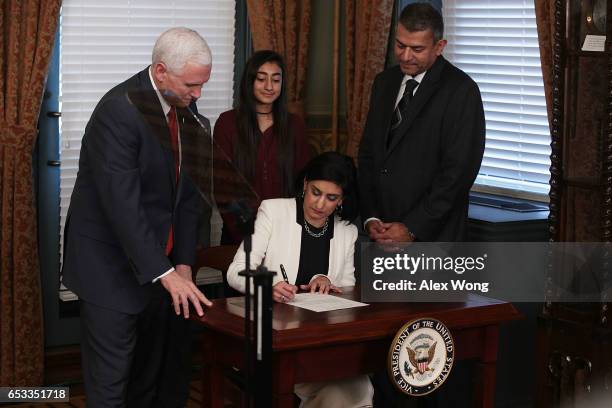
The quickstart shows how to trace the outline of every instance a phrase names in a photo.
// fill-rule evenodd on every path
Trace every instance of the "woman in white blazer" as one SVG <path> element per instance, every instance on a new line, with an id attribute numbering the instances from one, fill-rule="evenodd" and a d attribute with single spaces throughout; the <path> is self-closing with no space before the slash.
<path id="1" fill-rule="evenodd" d="M 319 293 L 340 292 L 342 286 L 354 286 L 354 248 L 357 237 L 357 228 L 349 222 L 356 217 L 358 206 L 353 159 L 335 152 L 326 152 L 312 159 L 303 170 L 303 188 L 297 198 L 264 200 L 258 210 L 252 240 L 251 269 L 263 264 L 270 270 L 279 272 L 284 268 L 288 279 L 286 283 L 281 273 L 277 273 L 273 282 L 273 299 L 277 302 L 289 302 L 299 289 Z M 301 408 L 326 407 L 368 407 L 372 405 L 373 389 L 368 376 L 359 376 L 348 380 L 319 383 L 296 384 L 295 391 L 302 401 Z M 235 289 L 244 293 L 245 289 L 244 278 L 237 273 L 245 269 L 245 253 L 241 244 L 227 273 L 227 282 Z"/>
<path id="2" fill-rule="evenodd" d="M 259 208 L 252 239 L 251 269 L 263 264 L 270 270 L 278 272 L 273 281 L 273 297 L 276 302 L 286 302 L 292 299 L 298 288 L 321 292 L 338 291 L 341 286 L 355 286 L 353 257 L 357 230 L 350 222 L 357 214 L 355 171 L 352 159 L 335 152 L 326 152 L 312 159 L 303 170 L 303 188 L 296 198 L 263 200 Z M 245 253 L 241 245 L 228 269 L 227 278 L 229 285 L 240 292 L 244 292 L 244 278 L 237 273 L 245 269 Z M 284 282 L 280 269 L 281 264 L 285 269 L 289 283 Z"/>
<path id="3" fill-rule="evenodd" d="M 293 297 L 293 290 L 286 292 L 280 291 L 279 287 L 289 287 L 284 282 L 280 269 L 280 265 L 284 266 L 289 282 L 294 286 L 298 273 L 303 225 L 296 223 L 296 198 L 263 200 L 258 210 L 252 239 L 251 268 L 255 268 L 261 264 L 265 266 L 270 270 L 278 272 L 273 279 L 275 301 L 286 302 Z M 319 276 L 326 276 L 329 281 L 328 285 L 322 287 L 334 290 L 338 287 L 355 285 L 353 257 L 357 231 L 356 227 L 336 216 L 333 220 L 333 237 L 330 241 L 329 262 L 329 271 L 316 271 L 313 281 Z M 245 288 L 244 277 L 237 274 L 245 268 L 245 254 L 241 244 L 227 273 L 227 279 L 230 286 L 244 294 Z M 282 298 L 284 292 L 286 299 Z"/>

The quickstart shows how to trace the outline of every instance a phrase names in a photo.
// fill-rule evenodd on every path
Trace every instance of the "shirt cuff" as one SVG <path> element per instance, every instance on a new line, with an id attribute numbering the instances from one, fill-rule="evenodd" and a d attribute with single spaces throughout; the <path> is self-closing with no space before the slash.
<path id="1" fill-rule="evenodd" d="M 316 274 L 310 279 L 309 283 L 310 283 L 315 279 L 322 276 L 327 278 L 330 282 L 331 284 L 331 280 L 328 275 L 322 274 Z"/>
<path id="2" fill-rule="evenodd" d="M 369 218 L 363 222 L 363 227 L 365 231 L 366 227 L 367 223 L 373 220 L 382 221 L 379 218 L 375 217 L 371 217 Z"/>
<path id="3" fill-rule="evenodd" d="M 170 273 L 175 271 L 175 269 L 173 267 L 161 275 L 152 280 L 153 283 L 157 282 L 157 281 Z"/>

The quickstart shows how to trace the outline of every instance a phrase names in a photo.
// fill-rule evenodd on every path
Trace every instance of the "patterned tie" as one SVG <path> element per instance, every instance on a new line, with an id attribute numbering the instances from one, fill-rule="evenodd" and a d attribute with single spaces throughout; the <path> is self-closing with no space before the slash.
<path id="1" fill-rule="evenodd" d="M 175 183 L 178 183 L 179 173 L 179 166 L 180 160 L 178 132 L 178 126 L 176 109 L 173 105 L 167 115 L 168 121 L 168 126 L 169 130 L 172 149 L 175 165 Z M 172 251 L 174 242 L 173 233 L 173 226 L 171 222 L 169 233 L 165 250 L 166 255 L 170 255 Z"/>
<path id="2" fill-rule="evenodd" d="M 414 89 L 419 85 L 419 82 L 413 79 L 409 79 L 406 83 L 403 95 L 396 107 L 393 114 L 391 126 L 389 134 L 387 140 L 387 149 L 391 144 L 393 139 L 397 136 L 396 131 L 400 125 L 402 121 L 402 115 L 405 115 L 407 111 L 407 108 L 413 96 Z"/>

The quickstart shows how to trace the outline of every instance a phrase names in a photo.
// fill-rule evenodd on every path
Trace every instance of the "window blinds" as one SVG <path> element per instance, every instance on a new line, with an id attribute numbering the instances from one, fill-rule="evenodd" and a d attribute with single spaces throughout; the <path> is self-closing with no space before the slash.
<path id="1" fill-rule="evenodd" d="M 61 13 L 60 52 L 60 103 L 62 114 L 61 120 L 60 223 L 62 243 L 65 219 L 78 169 L 78 160 L 84 129 L 98 100 L 111 88 L 143 69 L 151 63 L 151 53 L 156 38 L 166 29 L 176 26 L 184 26 L 196 30 L 207 40 L 213 56 L 212 74 L 208 83 L 204 85 L 202 97 L 198 102 L 198 111 L 209 118 L 212 125 L 220 113 L 230 108 L 232 104 L 233 86 L 235 15 L 235 0 L 107 0 L 100 2 L 89 0 L 64 0 Z"/>
<path id="2" fill-rule="evenodd" d="M 534 4 L 533 0 L 443 0 L 443 11 L 445 26 L 445 38 L 449 39 L 443 56 L 470 75 L 478 84 L 482 95 L 486 119 L 486 147 L 482 166 L 475 184 L 548 195 L 550 172 L 550 137 L 541 68 Z"/>

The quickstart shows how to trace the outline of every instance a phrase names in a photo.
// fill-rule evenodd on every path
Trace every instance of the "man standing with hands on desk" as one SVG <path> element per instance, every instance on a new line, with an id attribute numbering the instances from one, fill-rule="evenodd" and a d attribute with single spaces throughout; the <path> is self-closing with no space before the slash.
<path id="1" fill-rule="evenodd" d="M 414 3 L 405 7 L 400 16 L 395 35 L 394 53 L 399 64 L 378 74 L 372 86 L 369 111 L 359 151 L 359 180 L 361 196 L 361 214 L 365 230 L 371 239 L 378 242 L 447 241 L 460 241 L 465 238 L 468 207 L 468 194 L 480 167 L 484 149 L 485 125 L 482 101 L 478 87 L 470 77 L 447 61 L 442 55 L 446 42 L 443 38 L 443 20 L 439 12 L 428 3 Z"/>
<path id="2" fill-rule="evenodd" d="M 209 122 L 203 117 L 195 118 L 189 107 L 201 96 L 201 87 L 209 80 L 212 61 L 208 44 L 197 32 L 186 28 L 175 28 L 162 33 L 154 46 L 151 65 L 108 92 L 97 105 L 85 130 L 80 154 L 79 169 L 66 222 L 63 273 L 63 283 L 80 297 L 81 346 L 87 405 L 91 407 L 184 407 L 188 394 L 190 356 L 187 351 L 189 306 L 199 315 L 212 303 L 195 287 L 192 277 L 202 199 L 196 186 L 210 141 L 210 130 L 200 124 Z"/>

